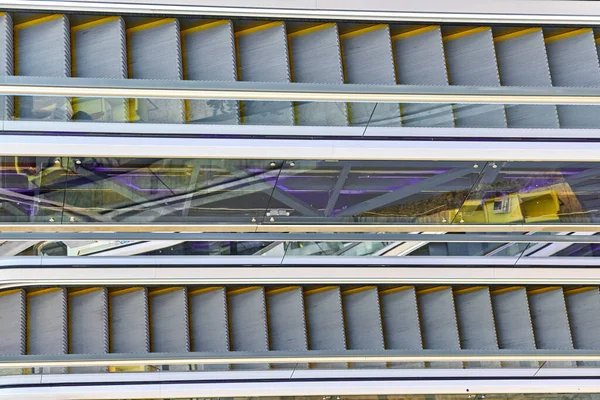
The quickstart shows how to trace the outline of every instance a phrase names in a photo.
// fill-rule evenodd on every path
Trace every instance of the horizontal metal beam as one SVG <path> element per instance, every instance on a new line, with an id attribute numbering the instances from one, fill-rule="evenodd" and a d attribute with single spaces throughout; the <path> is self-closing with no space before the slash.
<path id="1" fill-rule="evenodd" d="M 260 1 L 195 1 L 187 2 L 147 0 L 143 1 L 60 1 L 38 0 L 5 0 L 2 5 L 2 9 L 60 12 L 80 12 L 158 15 L 215 16 L 223 17 L 351 20 L 372 21 L 449 23 L 496 23 L 544 25 L 593 25 L 600 24 L 600 12 L 593 2 L 581 2 L 574 8 L 571 1 L 478 1 L 467 1 L 460 4 L 435 1 L 427 1 L 413 2 L 409 1 L 365 3 L 361 1 L 347 1 L 343 2 L 327 1 L 285 1 L 277 2 L 277 7 L 265 7 L 265 3 Z"/>
<path id="2" fill-rule="evenodd" d="M 290 233 L 280 232 L 164 232 L 95 232 L 86 230 L 81 232 L 42 232 L 38 231 L 18 232 L 3 232 L 0 225 L 0 240 L 7 241 L 54 241 L 107 240 L 116 241 L 120 240 L 145 241 L 159 240 L 164 241 L 209 241 L 213 242 L 223 241 L 306 242 L 427 242 L 454 243 L 600 243 L 600 236 L 594 235 L 558 235 L 548 234 L 526 235 L 516 233 L 500 234 L 493 234 L 476 232 L 463 234 L 413 234 L 400 232 L 372 233 L 333 233 L 317 232 L 313 233 L 295 232 Z"/>
<path id="3" fill-rule="evenodd" d="M 238 351 L 226 353 L 173 353 L 127 354 L 81 355 L 76 354 L 45 356 L 20 356 L 0 357 L 0 368 L 67 367 L 102 366 L 129 366 L 207 364 L 250 364 L 267 363 L 271 364 L 290 363 L 317 363 L 348 362 L 357 363 L 380 362 L 423 362 L 446 361 L 464 362 L 479 361 L 600 361 L 600 350 L 539 350 L 531 351 L 509 350 L 415 350 L 408 351 L 402 350 L 367 351 L 359 350 L 333 351 L 308 351 L 301 352 L 274 351 L 262 352 L 252 352 Z"/>
<path id="4" fill-rule="evenodd" d="M 105 79 L 11 76 L 0 77 L 0 95 L 88 97 L 185 99 L 203 99 L 263 101 L 364 102 L 423 103 L 515 104 L 590 105 L 600 104 L 600 88 L 538 87 L 506 87 L 390 85 L 282 83 L 180 81 L 167 81 L 139 79 Z"/>

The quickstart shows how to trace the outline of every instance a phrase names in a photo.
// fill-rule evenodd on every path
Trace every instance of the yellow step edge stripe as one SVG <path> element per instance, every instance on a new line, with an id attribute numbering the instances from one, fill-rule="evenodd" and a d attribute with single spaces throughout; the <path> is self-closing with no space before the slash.
<path id="1" fill-rule="evenodd" d="M 592 286 L 590 287 L 584 287 L 566 290 L 564 292 L 565 295 L 571 295 L 586 292 L 590 291 L 594 291 L 598 292 L 599 290 L 600 289 L 596 286 Z"/>
<path id="2" fill-rule="evenodd" d="M 354 288 L 342 291 L 341 293 L 344 295 L 350 295 L 354 294 L 371 290 L 377 290 L 377 287 L 375 286 L 361 286 L 363 287 Z"/>
<path id="3" fill-rule="evenodd" d="M 77 290 L 73 291 L 69 293 L 68 294 L 69 297 L 74 296 L 82 295 L 90 293 L 104 290 L 104 288 L 102 287 L 92 287 L 94 288 L 89 288 Z"/>
<path id="4" fill-rule="evenodd" d="M 578 29 L 546 37 L 545 39 L 545 43 L 548 43 L 561 40 L 570 38 L 579 35 L 587 33 L 593 32 L 593 28 L 581 28 L 583 29 Z"/>
<path id="5" fill-rule="evenodd" d="M 512 39 L 541 31 L 541 27 L 536 27 L 532 28 L 527 28 L 519 30 L 505 34 L 494 37 L 494 42 L 496 43 Z"/>
<path id="6" fill-rule="evenodd" d="M 205 30 L 211 29 L 216 27 L 225 25 L 230 24 L 230 20 L 217 20 L 219 21 L 215 21 L 208 23 L 202 24 L 192 27 L 181 30 L 181 35 L 185 35 Z"/>
<path id="7" fill-rule="evenodd" d="M 420 28 L 400 33 L 392 36 L 392 40 L 400 40 L 418 35 L 432 31 L 441 29 L 439 25 L 433 25 L 431 26 L 427 26 Z"/>
<path id="8" fill-rule="evenodd" d="M 132 33 L 134 33 L 150 29 L 170 23 L 172 23 L 176 22 L 176 18 L 164 18 L 155 21 L 149 22 L 144 24 L 129 28 L 126 31 L 128 35 Z"/>
<path id="9" fill-rule="evenodd" d="M 54 15 L 50 15 L 43 17 L 37 18 L 33 20 L 14 25 L 14 29 L 17 30 L 22 29 L 41 24 L 55 20 L 63 18 L 65 16 L 62 14 L 52 14 Z"/>
<path id="10" fill-rule="evenodd" d="M 302 288 L 299 286 L 289 286 L 287 287 L 280 288 L 269 290 L 267 290 L 266 293 L 268 295 L 274 295 L 292 291 L 297 290 Z"/>
<path id="11" fill-rule="evenodd" d="M 475 34 L 488 31 L 491 31 L 491 28 L 487 26 L 483 26 L 481 27 L 469 28 L 455 33 L 451 33 L 445 36 L 443 36 L 443 40 L 445 41 L 449 41 L 458 39 Z"/>
<path id="12" fill-rule="evenodd" d="M 339 289 L 339 286 L 324 286 L 326 287 L 322 287 L 309 290 L 304 292 L 306 295 L 310 295 L 325 292 L 327 291 Z"/>
<path id="13" fill-rule="evenodd" d="M 419 295 L 428 294 L 430 293 L 442 291 L 450 289 L 451 290 L 452 289 L 451 286 L 437 286 L 439 287 L 435 287 L 426 289 L 418 290 L 417 293 Z"/>
<path id="14" fill-rule="evenodd" d="M 232 290 L 227 293 L 229 295 L 237 295 L 245 293 L 262 289 L 262 287 L 260 286 L 250 286 L 252 287 L 248 287 L 237 289 Z"/>
<path id="15" fill-rule="evenodd" d="M 0 292 L 0 297 L 5 296 L 11 295 L 22 291 L 22 289 L 11 289 L 13 290 L 9 290 Z"/>
<path id="16" fill-rule="evenodd" d="M 506 293 L 520 290 L 525 289 L 525 287 L 523 286 L 512 286 L 510 287 L 504 288 L 491 291 L 491 294 L 494 295 Z"/>
<path id="17" fill-rule="evenodd" d="M 379 24 L 375 25 L 369 26 L 362 28 L 349 32 L 340 35 L 341 40 L 342 39 L 346 39 L 365 34 L 375 31 L 388 28 L 388 24 Z"/>
<path id="18" fill-rule="evenodd" d="M 109 292 L 109 296 L 123 295 L 126 294 L 144 290 L 144 287 L 130 287 L 132 288 L 127 288 Z"/>
<path id="19" fill-rule="evenodd" d="M 336 27 L 336 23 L 323 23 L 325 24 L 321 24 L 307 28 L 291 33 L 288 34 L 288 38 L 292 38 L 296 37 L 310 34 L 319 31 L 327 29 L 335 28 Z"/>
<path id="20" fill-rule="evenodd" d="M 121 17 L 117 16 L 109 16 L 111 17 L 106 17 L 97 19 L 92 21 L 75 26 L 71 27 L 71 31 L 73 32 L 77 32 L 83 30 L 88 29 L 111 22 L 117 21 L 121 19 Z"/>
<path id="21" fill-rule="evenodd" d="M 264 30 L 270 29 L 276 27 L 282 26 L 284 23 L 281 21 L 276 21 L 274 22 L 266 23 L 261 25 L 249 28 L 236 32 L 235 33 L 235 37 L 243 36 L 255 33 Z"/>
<path id="22" fill-rule="evenodd" d="M 224 288 L 222 287 L 207 287 L 205 288 L 200 288 L 195 290 L 189 291 L 188 290 L 188 295 L 192 296 L 195 295 L 201 294 L 214 291 L 221 290 Z"/>
<path id="23" fill-rule="evenodd" d="M 63 290 L 62 288 L 58 287 L 57 288 L 53 288 L 39 289 L 32 291 L 28 293 L 27 294 L 28 297 L 32 297 L 42 295 L 59 291 Z"/>
<path id="24" fill-rule="evenodd" d="M 395 293 L 412 289 L 416 289 L 415 288 L 414 286 L 399 286 L 401 287 L 397 287 L 384 290 L 380 291 L 380 294 L 383 295 L 391 294 Z"/>
<path id="25" fill-rule="evenodd" d="M 458 290 L 457 289 L 454 293 L 458 295 L 463 294 L 469 293 L 482 290 L 489 289 L 487 286 L 474 286 L 476 287 L 472 287 Z"/>
<path id="26" fill-rule="evenodd" d="M 532 295 L 550 292 L 556 290 L 563 289 L 559 286 L 549 286 L 551 287 L 546 287 L 538 289 L 529 290 L 527 293 L 529 294 L 527 295 Z"/>
<path id="27" fill-rule="evenodd" d="M 149 296 L 160 295 L 164 294 L 178 291 L 186 289 L 183 287 L 168 287 L 170 288 L 166 288 L 154 290 L 149 291 Z"/>

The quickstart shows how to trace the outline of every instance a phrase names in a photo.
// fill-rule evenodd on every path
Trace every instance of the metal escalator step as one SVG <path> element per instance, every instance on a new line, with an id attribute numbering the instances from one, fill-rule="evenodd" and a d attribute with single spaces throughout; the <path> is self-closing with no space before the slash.
<path id="1" fill-rule="evenodd" d="M 307 319 L 309 350 L 346 350 L 346 340 L 344 326 L 344 321 L 340 288 L 329 286 L 305 291 L 305 303 Z M 319 363 L 312 366 L 316 368 L 345 368 L 347 364 L 327 364 Z"/>
<path id="2" fill-rule="evenodd" d="M 357 84 L 372 84 L 395 85 L 396 81 L 395 71 L 389 25 L 375 25 L 345 33 L 340 36 L 341 41 L 346 83 Z M 352 125 L 387 126 L 401 126 L 400 105 L 391 103 L 350 103 L 350 121 Z"/>
<path id="3" fill-rule="evenodd" d="M 361 287 L 347 290 L 342 293 L 344 316 L 346 328 L 347 346 L 349 350 L 372 350 L 381 351 L 385 349 L 379 295 L 377 287 L 373 286 Z M 385 363 L 353 363 L 352 366 L 356 368 L 381 368 L 385 367 Z"/>
<path id="4" fill-rule="evenodd" d="M 600 69 L 594 36 L 592 29 L 562 30 L 544 29 L 546 46 L 552 79 L 554 86 L 577 87 L 600 87 Z M 560 124 L 562 128 L 597 128 L 600 124 L 600 113 L 597 106 L 567 105 L 560 105 L 558 109 Z"/>
<path id="5" fill-rule="evenodd" d="M 191 336 L 191 349 L 195 352 L 226 352 L 230 351 L 228 320 L 227 301 L 226 293 L 224 287 L 210 287 L 189 291 L 189 304 Z M 226 365 L 208 365 L 206 366 L 197 366 L 198 369 L 219 370 L 225 370 L 230 368 Z"/>
<path id="6" fill-rule="evenodd" d="M 163 352 L 182 353 L 190 351 L 187 289 L 180 287 L 176 287 L 149 292 L 149 297 L 151 336 L 151 352 Z"/>
<path id="7" fill-rule="evenodd" d="M 13 75 L 14 62 L 13 49 L 13 25 L 11 16 L 7 13 L 0 12 L 0 76 L 9 76 Z M 0 96 L 0 117 L 4 120 L 11 118 L 14 112 L 14 100 L 12 96 Z"/>
<path id="8" fill-rule="evenodd" d="M 293 68 L 293 82 L 343 84 L 344 80 L 342 67 L 340 43 L 337 24 L 332 23 L 318 25 L 288 34 L 290 49 L 290 62 Z M 295 103 L 296 120 L 299 125 L 310 125 L 343 126 L 348 125 L 348 111 L 346 103 Z"/>
<path id="9" fill-rule="evenodd" d="M 53 288 L 33 291 L 27 294 L 27 324 L 28 330 L 27 353 L 33 355 L 56 355 L 67 354 L 68 350 L 67 294 L 65 289 L 61 288 Z M 67 369 L 60 367 L 53 367 L 47 368 L 45 367 L 42 369 L 44 373 L 64 373 Z"/>
<path id="10" fill-rule="evenodd" d="M 71 31 L 73 55 L 72 75 L 76 77 L 126 79 L 128 75 L 127 68 L 127 54 L 125 24 L 121 17 L 106 17 L 89 21 L 72 27 Z M 124 122 L 129 120 L 129 101 L 125 99 L 78 98 L 73 100 L 74 120 L 84 120 L 90 117 L 95 120 L 104 121 Z"/>
<path id="11" fill-rule="evenodd" d="M 112 353 L 148 353 L 150 349 L 149 337 L 148 298 L 146 288 L 137 287 L 120 290 L 109 293 L 110 327 L 111 336 L 110 349 Z"/>
<path id="12" fill-rule="evenodd" d="M 273 22 L 236 32 L 235 36 L 238 55 L 238 78 L 243 81 L 270 82 L 290 82 L 290 69 L 286 30 L 284 22 Z M 294 125 L 293 105 L 288 101 L 276 102 L 247 101 L 242 103 L 242 119 L 245 124 L 268 125 Z"/>
<path id="13" fill-rule="evenodd" d="M 15 289 L 6 291 L 0 292 L 0 338 L 0 355 L 5 356 L 20 355 L 24 355 L 26 351 L 26 302 L 25 291 L 21 289 Z"/>
<path id="14" fill-rule="evenodd" d="M 178 20 L 173 18 L 167 18 L 129 28 L 127 28 L 127 41 L 129 52 L 129 77 L 136 79 L 146 79 L 179 80 L 183 79 L 183 73 L 181 57 L 181 40 Z M 185 123 L 184 101 L 177 99 L 138 99 L 130 108 L 130 118 L 134 121 L 146 122 Z"/>
<path id="15" fill-rule="evenodd" d="M 15 67 L 15 75 L 26 76 L 67 77 L 71 76 L 69 19 L 63 15 L 57 14 L 34 19 L 14 26 L 14 39 L 16 52 Z M 47 119 L 63 121 L 69 120 L 72 115 L 70 99 L 62 97 L 43 97 L 23 96 L 18 98 L 16 113 L 20 119 Z"/>
<path id="16" fill-rule="evenodd" d="M 265 296 L 263 287 L 251 287 L 234 290 L 227 293 L 231 338 L 231 346 L 233 351 L 252 351 L 257 352 L 269 350 L 269 344 Z M 259 365 L 255 364 L 251 365 L 246 365 L 242 364 L 233 367 L 236 369 L 252 369 L 261 368 L 265 369 L 269 368 L 269 364 Z"/>
<path id="17" fill-rule="evenodd" d="M 487 86 L 500 86 L 500 81 L 491 27 L 464 28 L 447 28 L 444 33 L 444 41 L 445 51 L 449 73 L 449 80 L 452 85 Z M 505 111 L 503 105 L 476 105 L 455 105 L 454 108 L 457 127 L 507 128 Z"/>
<path id="18" fill-rule="evenodd" d="M 502 30 L 494 29 L 495 36 L 494 41 L 502 85 L 507 86 L 530 86 L 551 87 L 552 83 L 542 28 L 526 28 L 522 29 Z M 507 105 L 506 110 L 508 126 L 520 128 L 559 128 L 558 114 L 556 106 L 550 105 Z"/>
<path id="19" fill-rule="evenodd" d="M 600 350 L 600 337 L 597 332 L 600 332 L 600 291 L 598 287 L 587 287 L 565 291 L 565 298 L 572 336 L 574 348 L 579 349 L 587 349 Z M 600 367 L 600 362 L 578 362 L 578 365 Z"/>
<path id="20" fill-rule="evenodd" d="M 530 308 L 536 343 L 538 349 L 558 349 L 569 350 L 573 349 L 573 344 L 563 290 L 561 287 L 549 287 L 528 292 Z M 575 362 L 553 362 L 546 365 L 551 366 L 570 367 L 575 366 Z"/>
<path id="21" fill-rule="evenodd" d="M 380 297 L 386 349 L 403 350 L 420 350 L 423 348 L 415 288 L 410 286 L 404 286 L 385 290 L 380 292 Z M 412 368 L 422 368 L 425 364 L 416 362 L 414 363 L 391 363 L 389 367 Z"/>
<path id="22" fill-rule="evenodd" d="M 182 31 L 182 44 L 185 79 L 207 81 L 237 81 L 237 75 L 233 23 L 228 20 L 221 20 L 196 26 Z M 201 100 L 189 100 L 188 105 L 188 122 L 199 123 L 240 124 L 239 108 L 239 103 L 235 101 Z"/>
<path id="23" fill-rule="evenodd" d="M 74 354 L 105 354 L 109 352 L 108 291 L 104 288 L 90 288 L 69 293 L 68 297 L 69 325 L 69 353 Z M 79 367 L 76 371 L 88 373 L 106 372 L 107 367 Z"/>
<path id="24" fill-rule="evenodd" d="M 392 37 L 394 49 L 398 84 L 415 85 L 448 85 L 449 83 L 441 31 L 440 26 L 427 26 L 407 30 L 403 30 Z M 401 105 L 403 125 L 409 127 L 454 127 L 454 114 L 451 106 L 443 104 L 419 104 L 409 103 Z"/>
<path id="25" fill-rule="evenodd" d="M 301 287 L 287 287 L 268 291 L 266 295 L 270 341 L 270 350 L 283 351 L 303 351 L 308 350 L 307 335 L 304 306 L 303 291 Z M 274 364 L 274 368 L 284 368 L 295 367 L 295 364 Z M 302 369 L 308 366 L 304 364 L 297 367 Z"/>
<path id="26" fill-rule="evenodd" d="M 488 287 L 475 287 L 461 290 L 455 292 L 455 302 L 462 349 L 485 350 L 496 350 L 499 348 L 497 339 L 491 300 L 490 292 Z M 493 368 L 500 367 L 500 362 L 470 362 L 466 366 Z"/>
<path id="27" fill-rule="evenodd" d="M 417 296 L 423 340 L 424 348 L 429 349 L 460 350 L 460 342 L 453 295 L 451 287 L 441 286 L 418 291 Z M 428 366 L 436 368 L 461 368 L 463 363 L 453 362 L 430 362 Z"/>

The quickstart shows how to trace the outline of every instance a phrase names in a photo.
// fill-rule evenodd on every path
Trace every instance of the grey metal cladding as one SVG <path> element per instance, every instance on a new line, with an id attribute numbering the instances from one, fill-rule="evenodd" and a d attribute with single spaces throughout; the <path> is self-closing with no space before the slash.
<path id="1" fill-rule="evenodd" d="M 365 84 L 385 84 L 392 85 L 396 84 L 396 79 L 389 25 L 381 25 L 350 33 L 341 36 L 346 83 Z M 399 105 L 390 103 L 380 103 L 375 110 L 377 117 L 368 124 L 374 126 L 401 126 Z M 376 103 L 350 103 L 351 125 L 364 125 L 371 119 L 371 115 L 375 116 L 374 109 Z"/>
<path id="2" fill-rule="evenodd" d="M 574 347 L 577 349 L 600 349 L 600 335 L 597 334 L 600 332 L 600 293 L 598 288 L 594 287 L 584 291 L 577 291 L 571 294 L 567 292 L 565 298 Z"/>
<path id="3" fill-rule="evenodd" d="M 181 353 L 190 351 L 189 323 L 188 318 L 188 301 L 186 288 L 177 288 L 164 292 L 150 293 L 151 325 L 151 351 L 156 352 L 164 352 Z"/>
<path id="4" fill-rule="evenodd" d="M 280 82 L 290 82 L 290 68 L 285 24 L 281 22 L 272 24 L 262 29 L 248 33 L 241 32 L 236 37 L 237 50 L 239 55 L 238 62 L 239 79 L 245 81 Z M 248 101 L 243 103 L 243 121 L 247 124 L 283 125 L 294 125 L 294 116 L 291 102 L 270 102 Z"/>
<path id="5" fill-rule="evenodd" d="M 556 289 L 529 294 L 529 301 L 537 348 L 542 349 L 573 349 L 573 343 L 571 337 L 570 329 L 564 296 L 562 288 L 554 288 Z"/>
<path id="6" fill-rule="evenodd" d="M 131 290 L 127 290 L 110 294 L 111 336 L 111 352 L 116 353 L 146 353 L 150 351 L 149 334 L 149 321 L 147 292 L 147 288 L 134 288 Z"/>
<path id="7" fill-rule="evenodd" d="M 546 45 L 552 79 L 554 86 L 589 87 L 600 87 L 600 68 L 593 31 L 589 29 L 582 29 L 578 34 L 546 39 Z M 558 106 L 558 111 L 561 128 L 597 128 L 600 124 L 600 114 L 598 106 L 564 106 Z M 552 34 L 552 30 L 548 29 L 545 33 Z"/>
<path id="8" fill-rule="evenodd" d="M 383 331 L 378 291 L 377 287 L 369 287 L 361 290 L 351 291 L 342 295 L 346 328 L 346 333 L 348 349 L 355 350 L 371 349 L 376 350 L 384 350 Z"/>
<path id="9" fill-rule="evenodd" d="M 517 36 L 504 39 L 496 40 L 495 45 L 501 80 L 503 86 L 538 86 L 551 87 L 552 83 L 542 28 L 533 30 L 529 29 L 526 33 Z M 508 127 L 529 128 L 559 128 L 558 114 L 556 106 L 508 105 L 506 109 Z"/>
<path id="10" fill-rule="evenodd" d="M 413 35 L 399 36 L 393 40 L 398 84 L 419 85 L 448 85 L 448 75 L 440 26 L 436 26 L 431 29 L 422 31 Z M 403 125 L 409 127 L 454 127 L 454 114 L 451 106 L 443 104 L 418 104 L 410 103 L 401 105 Z"/>
<path id="11" fill-rule="evenodd" d="M 339 36 L 337 27 L 334 23 L 317 27 L 305 33 L 299 32 L 289 36 L 290 51 L 294 82 L 344 84 Z M 348 115 L 346 103 L 296 103 L 296 117 L 299 125 L 313 125 L 344 126 L 348 124 Z"/>
<path id="12" fill-rule="evenodd" d="M 500 86 L 500 81 L 491 28 L 481 28 L 454 38 L 449 30 L 450 35 L 446 37 L 444 41 L 446 58 L 449 71 L 449 81 L 453 85 L 488 86 Z M 507 127 L 504 105 L 457 105 L 454 108 L 457 127 L 479 127 L 498 128 Z"/>
<path id="13" fill-rule="evenodd" d="M 27 298 L 28 314 L 28 354 L 41 355 L 50 355 L 67 354 L 68 350 L 67 319 L 67 297 L 66 290 L 62 288 L 57 289 L 43 290 L 39 293 L 29 293 Z"/>
<path id="14" fill-rule="evenodd" d="M 98 288 L 97 290 L 82 292 L 84 293 L 74 293 L 69 296 L 69 318 L 70 340 L 70 353 L 77 354 L 101 354 L 108 353 L 109 349 L 108 295 L 106 288 Z"/>
<path id="15" fill-rule="evenodd" d="M 26 321 L 27 317 L 26 310 L 26 302 L 25 291 L 20 289 L 0 293 L 0 336 L 3 340 L 0 340 L 0 355 L 5 356 L 20 355 L 24 355 L 26 351 Z"/>
<path id="16" fill-rule="evenodd" d="M 453 296 L 452 289 L 448 287 L 417 294 L 420 316 L 421 328 L 423 332 L 423 343 L 425 349 L 460 349 L 460 343 Z"/>
<path id="17" fill-rule="evenodd" d="M 302 287 L 295 287 L 288 290 L 279 291 L 272 293 L 267 293 L 268 317 L 270 340 L 270 350 L 284 350 L 297 351 L 308 350 L 307 335 L 303 294 Z"/>
<path id="18" fill-rule="evenodd" d="M 162 24 L 153 24 L 146 27 L 137 27 L 128 31 L 129 61 L 131 78 L 150 79 L 179 80 L 183 79 L 183 73 L 181 55 L 181 42 L 178 19 L 165 19 Z M 170 100 L 160 99 L 146 100 L 140 99 L 139 102 L 146 102 L 147 116 L 142 117 L 142 122 L 153 122 L 184 123 L 185 115 L 183 100 Z"/>
<path id="19" fill-rule="evenodd" d="M 305 303 L 307 318 L 309 338 L 309 350 L 346 350 L 346 343 L 341 296 L 339 287 L 319 289 L 313 292 L 309 292 L 305 294 Z"/>
<path id="20" fill-rule="evenodd" d="M 224 287 L 214 288 L 215 289 L 190 294 L 189 299 L 191 326 L 192 351 L 199 352 L 226 352 L 230 350 L 229 339 L 227 301 Z"/>
<path id="21" fill-rule="evenodd" d="M 264 288 L 254 288 L 237 293 L 228 294 L 229 316 L 230 324 L 232 351 L 266 351 L 269 349 L 268 342 L 266 307 L 264 293 Z"/>
<path id="22" fill-rule="evenodd" d="M 99 24 L 79 29 L 73 28 L 74 46 L 75 71 L 77 77 L 127 79 L 127 59 L 125 37 L 125 25 L 122 18 L 115 18 Z"/>
<path id="23" fill-rule="evenodd" d="M 185 78 L 191 80 L 230 81 L 237 81 L 236 55 L 233 25 L 231 21 L 218 21 L 198 30 L 192 28 L 182 33 L 184 60 Z M 197 100 L 190 100 L 189 105 L 189 112 L 190 122 L 195 123 L 239 124 L 240 120 L 239 111 L 239 103 L 235 101 Z"/>

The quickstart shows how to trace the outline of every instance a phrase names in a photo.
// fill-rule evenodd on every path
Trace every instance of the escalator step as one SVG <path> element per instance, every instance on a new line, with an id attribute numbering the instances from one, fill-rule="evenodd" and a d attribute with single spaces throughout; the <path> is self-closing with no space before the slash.
<path id="1" fill-rule="evenodd" d="M 546 45 L 552 80 L 554 86 L 574 87 L 600 87 L 600 68 L 594 35 L 592 29 L 581 29 L 565 31 L 553 29 L 544 29 Z M 558 109 L 560 123 L 562 128 L 597 128 L 600 124 L 600 114 L 597 106 L 567 105 L 560 105 Z"/>
<path id="2" fill-rule="evenodd" d="M 445 51 L 449 73 L 449 80 L 452 85 L 487 86 L 500 86 L 500 81 L 491 27 L 462 28 L 447 28 L 444 32 L 444 39 Z M 503 105 L 476 105 L 455 105 L 456 127 L 463 127 L 503 128 L 507 126 L 505 111 Z"/>
<path id="3" fill-rule="evenodd" d="M 227 293 L 231 338 L 231 345 L 232 351 L 269 351 L 269 345 L 265 297 L 264 288 L 260 287 L 250 287 L 231 291 Z M 243 365 L 235 366 L 235 369 L 258 368 L 268 369 L 268 364 L 262 365 Z"/>
<path id="4" fill-rule="evenodd" d="M 528 292 L 530 308 L 536 343 L 538 349 L 558 349 L 569 350 L 573 349 L 573 345 L 563 290 L 561 287 L 549 287 Z M 552 366 L 559 366 L 570 367 L 575 366 L 575 363 L 569 362 L 551 362 Z"/>
<path id="5" fill-rule="evenodd" d="M 396 85 L 396 79 L 389 25 L 382 24 L 368 27 L 344 33 L 340 37 L 341 41 L 346 83 L 355 84 L 371 84 Z M 387 103 L 350 103 L 351 125 L 388 126 L 401 126 L 399 104 Z"/>
<path id="6" fill-rule="evenodd" d="M 15 75 L 24 76 L 67 77 L 71 76 L 69 21 L 65 15 L 56 14 L 28 21 L 14 26 L 16 56 L 15 65 Z M 72 113 L 70 100 L 63 97 L 41 97 L 23 96 L 18 99 L 17 116 L 22 119 L 47 119 L 65 121 L 71 119 Z"/>
<path id="7" fill-rule="evenodd" d="M 435 287 L 417 292 L 417 297 L 420 316 L 421 327 L 423 334 L 423 343 L 425 349 L 433 349 L 456 350 L 460 350 L 460 342 L 453 295 L 451 287 L 441 286 L 443 287 Z M 432 362 L 428 365 L 435 368 L 461 368 L 463 363 L 449 362 Z"/>
<path id="8" fill-rule="evenodd" d="M 125 24 L 121 17 L 107 17 L 105 18 L 97 19 L 71 27 L 73 56 L 72 74 L 76 77 L 126 79 L 128 75 L 127 68 L 127 54 Z M 78 98 L 73 100 L 74 119 L 84 119 L 88 117 L 77 113 L 79 111 L 84 112 L 95 120 L 121 122 L 127 121 L 129 117 L 128 99 L 120 99 Z"/>
<path id="9" fill-rule="evenodd" d="M 522 287 L 510 287 L 492 292 L 492 302 L 497 332 L 498 342 L 500 349 L 525 350 L 535 350 L 536 346 L 526 289 Z M 537 363 L 531 362 L 502 363 L 507 367 L 532 367 L 537 366 Z"/>
<path id="10" fill-rule="evenodd" d="M 577 349 L 587 349 L 600 350 L 600 338 L 597 333 L 600 332 L 600 291 L 598 287 L 588 287 L 586 288 L 576 289 L 565 292 L 565 298 L 574 347 Z M 600 366 L 600 362 L 578 362 L 579 365 L 586 366 Z"/>
<path id="11" fill-rule="evenodd" d="M 129 78 L 140 79 L 183 80 L 183 73 L 181 57 L 181 42 L 178 19 L 166 18 L 133 27 L 127 28 L 127 41 L 129 52 Z M 138 99 L 130 110 L 132 120 L 143 122 L 184 123 L 185 119 L 184 104 L 183 100 L 159 99 Z"/>
<path id="12" fill-rule="evenodd" d="M 5 356 L 20 355 L 24 355 L 26 351 L 26 320 L 27 320 L 25 291 L 21 289 L 16 289 L 0 292 L 0 336 L 3 340 L 0 340 L 0 355 Z"/>
<path id="13" fill-rule="evenodd" d="M 380 294 L 386 349 L 401 350 L 420 350 L 423 348 L 415 288 L 410 286 L 404 286 L 381 291 Z M 394 363 L 389 366 L 393 367 L 416 368 L 422 368 L 425 364 L 416 362 L 414 363 Z"/>
<path id="14" fill-rule="evenodd" d="M 273 22 L 236 32 L 235 36 L 238 54 L 238 78 L 243 81 L 270 82 L 290 82 L 290 68 L 285 24 L 281 22 Z M 293 105 L 289 102 L 270 102 L 250 101 L 243 102 L 242 115 L 244 124 L 273 125 L 294 125 Z"/>
<path id="15" fill-rule="evenodd" d="M 0 76 L 9 76 L 13 75 L 14 64 L 13 47 L 13 24 L 10 14 L 0 12 Z M 0 118 L 5 120 L 13 116 L 14 110 L 14 99 L 10 96 L 0 96 Z"/>
<path id="16" fill-rule="evenodd" d="M 293 82 L 344 84 L 339 35 L 336 23 L 329 23 L 315 26 L 288 34 L 290 49 L 291 64 L 293 68 Z M 299 125 L 344 126 L 348 124 L 348 115 L 346 103 L 320 103 L 296 103 L 296 117 Z"/>
<path id="17" fill-rule="evenodd" d="M 455 292 L 455 302 L 462 349 L 485 350 L 498 350 L 498 344 L 489 288 L 485 287 L 473 287 Z M 468 366 L 489 368 L 500 367 L 500 362 L 472 362 L 467 364 Z"/>
<path id="18" fill-rule="evenodd" d="M 528 28 L 508 31 L 497 29 L 493 32 L 496 34 L 494 39 L 502 85 L 507 86 L 528 86 L 551 87 L 552 83 L 542 28 Z M 558 114 L 556 106 L 550 105 L 506 105 L 506 111 L 509 128 L 559 128 Z"/>
<path id="19" fill-rule="evenodd" d="M 188 301 L 186 288 L 177 287 L 153 291 L 149 293 L 149 300 L 151 323 L 151 351 L 156 352 L 169 352 L 178 353 L 189 352 L 190 348 L 188 312 Z"/>
<path id="20" fill-rule="evenodd" d="M 407 30 L 403 29 L 392 37 L 394 46 L 397 78 L 399 84 L 414 85 L 448 85 L 449 83 L 441 31 L 440 26 L 427 26 Z M 454 127 L 454 114 L 451 106 L 442 104 L 421 104 L 410 103 L 402 105 L 402 115 L 403 125 L 409 127 Z"/>
<path id="21" fill-rule="evenodd" d="M 109 333 L 108 310 L 108 296 L 106 288 L 90 288 L 69 293 L 68 300 L 69 320 L 69 353 L 74 354 L 105 354 L 109 352 Z M 106 372 L 107 367 L 78 367 L 77 372 L 93 373 Z"/>
<path id="22" fill-rule="evenodd" d="M 371 286 L 352 289 L 342 292 L 344 315 L 346 326 L 347 347 L 351 350 L 372 350 L 381 351 L 385 349 L 379 296 L 377 287 Z M 357 368 L 381 368 L 385 367 L 385 363 L 356 363 L 352 365 Z"/>
<path id="23" fill-rule="evenodd" d="M 185 78 L 189 80 L 212 81 L 237 81 L 237 74 L 234 35 L 232 22 L 228 20 L 222 20 L 196 26 L 182 31 L 182 42 Z M 198 123 L 239 124 L 240 120 L 238 101 L 198 100 L 189 100 L 188 105 L 188 122 Z"/>
<path id="24" fill-rule="evenodd" d="M 306 325 L 303 294 L 302 288 L 294 286 L 267 291 L 267 304 L 270 344 L 270 350 L 283 351 L 303 351 L 308 350 Z M 285 368 L 294 367 L 296 364 L 274 364 L 274 368 Z M 306 369 L 306 363 L 301 366 Z"/>
<path id="25" fill-rule="evenodd" d="M 305 303 L 307 319 L 309 350 L 346 350 L 346 340 L 344 326 L 344 321 L 340 288 L 329 286 L 305 291 Z M 319 363 L 312 365 L 316 368 L 345 368 L 346 364 L 327 364 Z"/>
<path id="26" fill-rule="evenodd" d="M 109 293 L 109 299 L 111 343 L 111 353 L 148 353 L 150 349 L 149 337 L 148 298 L 146 288 L 129 288 Z"/>

